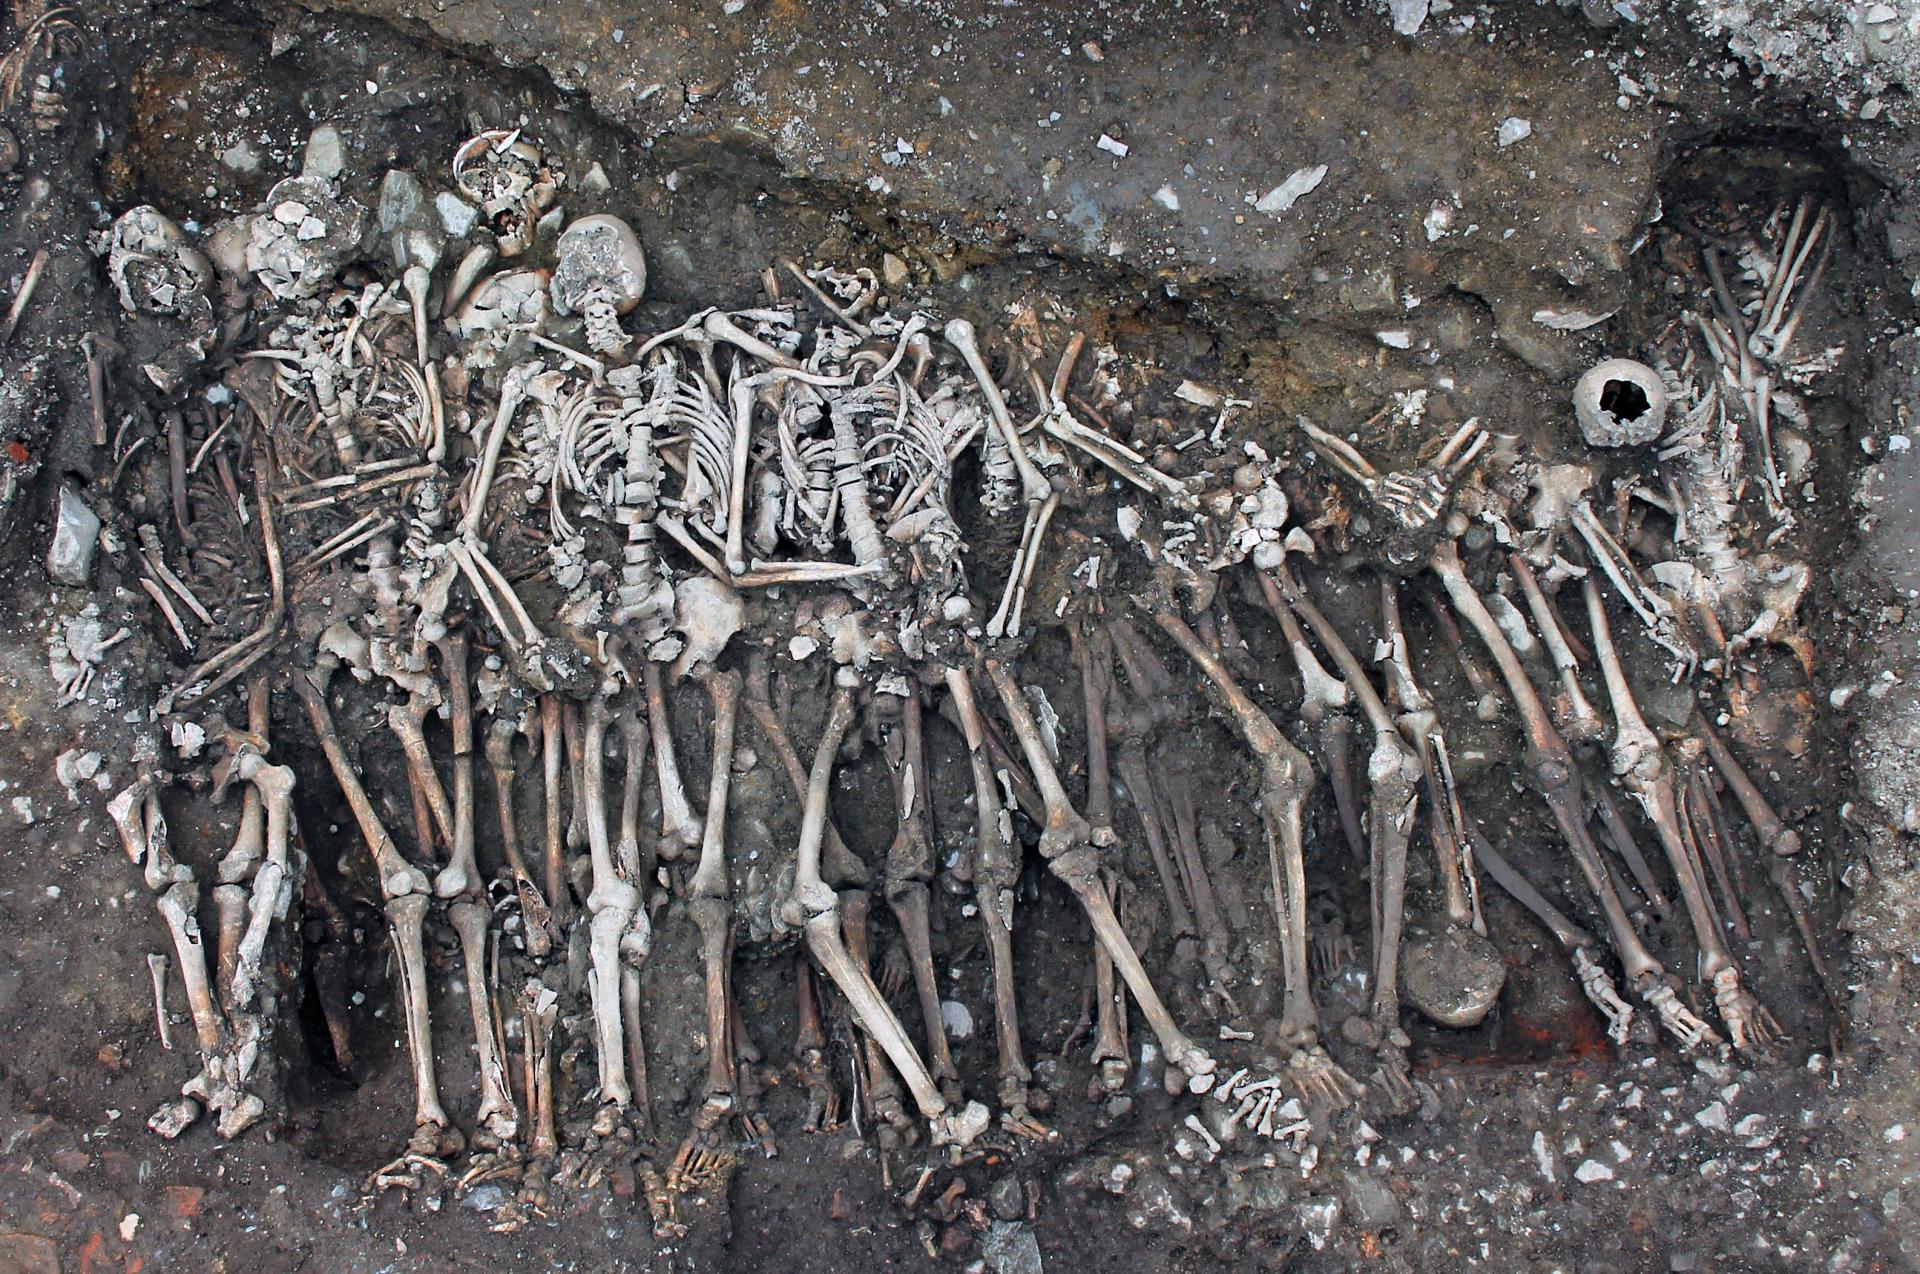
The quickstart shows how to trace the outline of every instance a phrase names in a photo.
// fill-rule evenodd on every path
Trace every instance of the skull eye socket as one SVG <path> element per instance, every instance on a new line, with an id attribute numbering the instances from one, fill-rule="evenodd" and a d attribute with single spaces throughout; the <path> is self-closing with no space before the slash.
<path id="1" fill-rule="evenodd" d="M 1623 423 L 1639 419 L 1651 409 L 1651 402 L 1643 387 L 1633 381 L 1624 379 L 1609 379 L 1603 387 L 1599 401 L 1600 409 Z"/>

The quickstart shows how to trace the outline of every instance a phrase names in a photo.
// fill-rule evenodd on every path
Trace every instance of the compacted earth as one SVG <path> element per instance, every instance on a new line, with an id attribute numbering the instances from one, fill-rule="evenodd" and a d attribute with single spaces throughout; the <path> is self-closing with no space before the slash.
<path id="1" fill-rule="evenodd" d="M 664 1268 L 808 1271 L 882 1267 L 1203 1269 L 1896 1270 L 1920 1265 L 1915 961 L 1920 945 L 1920 452 L 1913 446 L 1920 286 L 1920 6 L 1799 1 L 1333 5 L 944 2 L 323 0 L 222 4 L 12 0 L 0 104 L 0 293 L 19 304 L 0 330 L 0 989 L 0 1270 Z M 639 1147 L 530 1205 L 513 1173 L 461 1182 L 471 1158 L 392 1190 L 371 1178 L 407 1146 L 415 1096 L 400 974 L 356 822 L 292 690 L 331 632 L 316 585 L 263 668 L 272 759 L 291 768 L 303 879 L 274 944 L 269 1110 L 230 1141 L 206 1118 L 169 1140 L 147 1126 L 198 1064 L 176 967 L 162 1045 L 147 957 L 176 950 L 107 809 L 163 752 L 174 772 L 165 810 L 172 850 L 206 882 L 236 830 L 205 715 L 162 712 L 193 662 L 247 631 L 263 595 L 239 449 L 216 436 L 272 304 L 217 294 L 200 349 L 177 323 L 125 312 L 108 249 L 115 217 L 148 204 L 198 240 L 258 210 L 317 240 L 270 190 L 307 169 L 375 212 L 339 286 L 403 263 L 382 190 L 394 170 L 452 192 L 456 151 L 484 130 L 519 130 L 565 178 L 561 207 L 624 217 L 644 245 L 649 277 L 628 332 L 664 333 L 698 311 L 812 302 L 795 276 L 871 283 L 871 312 L 971 320 L 1026 416 L 1074 333 L 1087 335 L 1074 402 L 1181 477 L 1207 455 L 1269 463 L 1320 550 L 1295 568 L 1369 667 L 1380 653 L 1377 510 L 1296 420 L 1317 420 L 1386 468 L 1410 468 L 1469 417 L 1489 431 L 1482 471 L 1529 461 L 1648 478 L 1621 505 L 1673 512 L 1653 452 L 1591 449 L 1573 406 L 1581 373 L 1607 357 L 1710 363 L 1684 313 L 1711 313 L 1707 261 L 1777 251 L 1797 209 L 1824 213 L 1775 438 L 1788 474 L 1766 579 L 1805 578 L 1780 628 L 1671 687 L 1671 662 L 1617 603 L 1613 626 L 1649 717 L 1685 728 L 1689 685 L 1802 847 L 1789 859 L 1754 839 L 1728 793 L 1729 947 L 1782 1036 L 1770 1050 L 1687 1049 L 1644 1023 L 1613 1040 L 1553 933 L 1481 871 L 1478 901 L 1495 973 L 1426 964 L 1445 918 L 1423 811 L 1411 859 L 1405 986 L 1494 977 L 1500 1001 L 1468 1027 L 1405 1008 L 1411 1092 L 1396 1104 L 1379 1084 L 1292 1139 L 1215 1141 L 1226 1106 L 1179 1089 L 1136 1008 L 1124 1080 L 1103 1088 L 1088 1044 L 1096 959 L 1085 912 L 1042 862 L 1039 822 L 1017 819 L 1012 967 L 1040 1137 L 994 1130 L 951 1153 L 874 1127 L 849 1013 L 823 997 L 829 1078 L 854 1118 L 814 1131 L 794 1044 L 805 950 L 769 907 L 801 823 L 785 770 L 744 714 L 734 759 L 735 999 L 768 1137 L 724 1137 L 735 1168 L 663 1226 L 651 1198 L 706 1091 L 702 948 L 679 877 L 663 871 L 644 991 L 652 1122 Z M 1208 872 L 1226 937 L 1207 951 L 1168 909 L 1157 864 L 1123 800 L 1108 855 L 1124 925 L 1177 1020 L 1230 1071 L 1268 1059 L 1283 977 L 1255 756 L 1141 605 L 1149 572 L 1114 565 L 1114 593 L 1175 675 L 1152 766 Z M 1492 663 L 1427 609 L 1430 576 L 1406 585 L 1409 656 L 1447 723 L 1464 818 L 1587 932 L 1606 928 L 1528 776 L 1517 715 L 1469 677 Z M 960 723 L 928 702 L 932 948 L 960 1086 L 985 1101 L 995 1092 L 994 985 L 967 861 L 975 797 Z M 1065 501 L 1038 563 L 1018 673 L 1076 800 L 1088 782 L 1078 608 L 1134 494 L 1116 482 Z M 1333 1059 L 1368 1079 L 1369 885 L 1323 777 L 1304 810 L 1313 985 Z M 1311 691 L 1257 589 L 1222 585 L 1217 640 L 1264 710 L 1320 765 Z M 803 762 L 827 714 L 827 635 L 802 588 L 751 607 Z M 475 1045 L 457 937 L 437 912 L 425 931 L 442 1094 L 455 1124 L 473 1130 Z M 878 871 L 896 834 L 896 788 L 879 734 L 838 763 L 830 819 L 850 850 Z M 335 697 L 343 737 L 389 826 L 416 827 L 405 760 L 362 688 Z M 1021 521 L 975 507 L 986 465 L 956 460 L 954 510 L 982 614 L 997 605 Z M 593 1025 L 576 950 L 556 1038 L 563 1143 L 590 1139 Z M 1638 823 L 1666 909 L 1635 906 L 1634 924 L 1707 1019 L 1677 880 Z M 226 566 L 196 580 L 213 612 L 194 655 L 172 634 L 154 561 Z M 916 1040 L 924 1028 L 897 925 L 874 888 L 879 979 Z M 698 802 L 712 753 L 707 693 L 684 683 L 670 729 Z M 488 227 L 448 194 L 439 282 Z M 172 475 L 193 473 L 192 509 L 234 494 L 187 554 Z M 544 620 L 565 591 L 537 556 L 513 575 Z M 521 840 L 542 821 L 537 759 L 522 762 Z M 1574 640 L 1592 639 L 1577 580 L 1557 593 Z M 481 776 L 482 867 L 496 870 L 492 788 Z M 559 220 L 536 229 L 528 259 L 550 267 Z M 515 1091 L 526 1022 L 514 1011 L 506 1034 Z M 1767 478 L 1748 468 L 1737 498 L 1758 509 Z M 326 548 L 289 519 L 289 557 Z M 1585 693 L 1612 719 L 1589 654 Z M 1580 762 L 1605 776 L 1604 738 Z"/>

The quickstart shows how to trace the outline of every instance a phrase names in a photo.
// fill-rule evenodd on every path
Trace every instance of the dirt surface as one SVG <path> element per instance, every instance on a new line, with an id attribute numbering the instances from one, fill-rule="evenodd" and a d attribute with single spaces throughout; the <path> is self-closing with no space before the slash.
<path id="1" fill-rule="evenodd" d="M 0 114 L 0 282 L 10 298 L 42 247 L 48 264 L 0 364 L 0 1270 L 497 1268 L 805 1270 L 985 1263 L 984 1268 L 1903 1270 L 1920 1264 L 1912 1220 L 1920 1057 L 1912 953 L 1920 949 L 1920 506 L 1910 416 L 1919 392 L 1920 199 L 1911 95 L 1920 47 L 1911 5 L 1454 5 L 1408 36 L 1377 6 L 1187 6 L 1160 2 L 1092 9 L 953 3 L 702 3 L 665 16 L 618 0 L 529 7 L 490 0 L 309 0 L 303 4 L 87 4 L 70 36 L 32 58 L 27 88 Z M 1585 455 L 1568 405 L 1573 380 L 1608 354 L 1640 355 L 1677 311 L 1665 288 L 1692 229 L 1811 192 L 1835 210 L 1834 252 L 1802 344 L 1845 351 L 1807 395 L 1811 479 L 1787 549 L 1814 568 L 1801 616 L 1817 652 L 1810 678 L 1781 650 L 1754 657 L 1730 731 L 1808 846 L 1790 875 L 1837 977 L 1830 1004 L 1748 838 L 1749 978 L 1792 1036 L 1776 1066 L 1683 1053 L 1637 1034 L 1617 1049 L 1546 931 L 1488 888 L 1488 928 L 1508 987 L 1493 1017 L 1467 1031 L 1408 1015 L 1418 1102 L 1409 1114 L 1364 1107 L 1321 1121 L 1313 1147 L 1198 1153 L 1180 1121 L 1208 1100 L 1167 1096 L 1134 1019 L 1135 1073 L 1122 1094 L 1089 1098 L 1089 1058 L 1076 1037 L 1092 963 L 1087 923 L 1029 845 L 1015 933 L 1023 1034 L 1058 1139 L 1042 1145 L 997 1136 L 957 1167 L 852 1129 L 800 1132 L 805 1093 L 785 1068 L 794 1028 L 795 939 L 763 922 L 799 822 L 784 775 L 750 729 L 759 760 L 735 781 L 738 993 L 779 1155 L 748 1154 L 684 1239 L 657 1240 L 633 1168 L 508 1225 L 505 1190 L 368 1195 L 366 1175 L 400 1151 L 413 1096 L 376 882 L 291 693 L 276 697 L 274 755 L 298 775 L 296 811 L 306 849 L 337 907 L 329 942 L 307 941 L 286 965 L 291 991 L 275 1057 L 284 1095 L 273 1118 L 231 1144 L 202 1127 L 162 1142 L 144 1126 L 190 1070 L 191 1030 L 175 1026 L 175 1049 L 157 1042 L 145 955 L 168 939 L 104 808 L 132 778 L 151 703 L 189 664 L 139 589 L 135 526 L 169 519 L 167 399 L 137 366 L 162 352 L 154 329 L 124 320 L 89 241 L 116 213 L 152 202 L 198 234 L 296 173 L 315 124 L 332 124 L 349 184 L 369 204 L 388 169 L 439 187 L 458 144 L 480 127 L 523 127 L 578 178 L 598 164 L 606 184 L 566 198 L 567 212 L 618 211 L 647 244 L 651 278 L 632 331 L 661 331 L 693 310 L 760 303 L 764 270 L 784 259 L 867 268 L 886 280 L 888 303 L 1020 332 L 1053 357 L 1076 330 L 1119 354 L 1124 429 L 1144 450 L 1211 426 L 1217 415 L 1175 395 L 1184 379 L 1250 403 L 1233 430 L 1312 476 L 1297 413 L 1357 435 L 1370 455 L 1409 460 L 1425 435 L 1363 424 L 1393 394 L 1433 394 L 1435 423 L 1477 416 L 1551 463 Z M 1144 847 L 1123 837 L 1121 909 L 1176 1016 L 1197 1033 L 1230 1018 L 1257 1038 L 1221 1054 L 1257 1061 L 1269 1047 L 1280 960 L 1245 746 L 1182 673 L 1180 718 L 1155 763 L 1192 795 L 1197 833 L 1246 979 L 1225 1016 L 1191 940 L 1174 942 Z M 1522 784 L 1512 721 L 1483 722 L 1438 629 L 1412 624 L 1414 661 L 1447 714 L 1473 819 L 1588 927 L 1598 927 L 1544 814 Z M 647 997 L 655 1119 L 668 1156 L 701 1099 L 699 936 L 681 902 L 656 914 Z M 1317 940 L 1344 930 L 1358 952 L 1315 961 L 1335 1054 L 1359 1074 L 1368 1060 L 1337 1029 L 1366 1005 L 1367 889 L 1322 783 L 1307 821 Z M 975 1024 L 955 1058 L 971 1096 L 992 1089 L 991 987 L 969 893 L 942 872 L 932 908 L 943 993 Z M 1058 713 L 1066 783 L 1084 789 L 1080 683 L 1044 577 L 1020 674 Z M 879 748 L 849 750 L 834 789 L 834 823 L 876 867 L 893 833 L 893 800 Z M 474 1101 L 457 945 L 438 921 L 428 931 L 449 1109 L 468 1124 Z M 83 588 L 53 581 L 44 560 L 63 483 L 71 483 L 119 538 Z M 384 811 L 410 826 L 400 749 L 377 723 L 378 697 L 349 688 L 335 708 Z M 1307 747 L 1299 680 L 1278 629 L 1235 594 L 1259 701 Z M 929 712 L 930 775 L 939 858 L 962 854 L 972 834 L 959 729 Z M 234 832 L 232 803 L 210 800 L 208 763 L 180 764 L 172 842 L 184 860 L 216 858 Z M 61 703 L 59 644 L 96 619 L 116 644 L 78 702 Z M 1376 605 L 1337 570 L 1310 569 L 1334 622 L 1365 652 Z M 697 693 L 676 700 L 677 746 L 689 775 L 706 776 L 711 712 Z M 826 676 L 791 669 L 792 731 L 806 753 L 818 735 Z M 99 447 L 83 358 L 85 333 L 112 343 Z M 1018 528 L 961 520 L 996 582 Z M 1684 977 L 1693 951 L 1684 923 L 1654 925 L 1657 954 Z M 336 973 L 351 1061 L 333 1047 L 319 1003 Z M 1416 848 L 1416 928 L 1435 914 L 1430 856 Z M 32 74 L 48 75 L 65 117 L 37 128 Z M 288 639 L 289 665 L 307 662 L 316 625 Z M 876 893 L 877 956 L 898 947 Z M 236 580 L 220 623 L 257 605 Z M 1065 529 L 1097 536 L 1094 511 L 1074 510 Z M 563 1060 L 591 1072 L 583 1027 Z"/>

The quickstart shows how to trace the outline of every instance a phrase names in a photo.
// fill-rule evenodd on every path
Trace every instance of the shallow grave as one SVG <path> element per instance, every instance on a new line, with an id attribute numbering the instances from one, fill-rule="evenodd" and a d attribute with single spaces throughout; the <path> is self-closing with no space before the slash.
<path id="1" fill-rule="evenodd" d="M 0 995 L 15 1041 L 0 1068 L 0 1256 L 27 1270 L 222 1266 L 842 1269 L 892 1262 L 1010 1271 L 1121 1262 L 1130 1268 L 1875 1269 L 1909 1265 L 1914 792 L 1913 83 L 1920 12 L 1899 5 L 1125 6 L 707 4 L 666 16 L 609 0 L 547 12 L 478 1 L 66 7 L 17 0 L 0 93 L 1 338 L 7 767 Z"/>

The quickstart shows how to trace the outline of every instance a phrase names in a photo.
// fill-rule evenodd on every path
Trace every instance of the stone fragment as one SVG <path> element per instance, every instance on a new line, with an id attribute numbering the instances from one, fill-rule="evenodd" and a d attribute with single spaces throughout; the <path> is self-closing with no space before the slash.
<path id="1" fill-rule="evenodd" d="M 62 484 L 57 508 L 54 532 L 46 561 L 47 571 L 57 583 L 72 587 L 87 586 L 101 525 L 100 519 L 86 503 L 72 482 Z"/>

